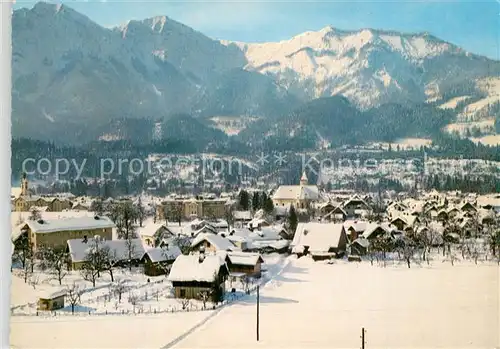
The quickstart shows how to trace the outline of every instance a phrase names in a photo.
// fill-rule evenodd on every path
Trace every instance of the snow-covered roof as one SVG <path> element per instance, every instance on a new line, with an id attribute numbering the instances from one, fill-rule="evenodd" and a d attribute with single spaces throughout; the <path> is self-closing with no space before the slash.
<path id="1" fill-rule="evenodd" d="M 226 251 L 235 249 L 236 247 L 230 240 L 226 238 L 219 235 L 210 234 L 205 233 L 201 233 L 192 241 L 191 246 L 192 248 L 204 241 L 208 242 L 218 250 Z"/>
<path id="2" fill-rule="evenodd" d="M 162 222 L 157 221 L 156 223 L 147 221 L 149 222 L 143 222 L 143 226 L 141 227 L 136 227 L 137 234 L 140 236 L 151 237 L 153 237 L 161 228 L 165 228 L 166 230 L 165 224 Z"/>
<path id="3" fill-rule="evenodd" d="M 71 239 L 67 241 L 69 251 L 72 262 L 81 262 L 85 261 L 86 255 L 90 252 L 92 248 L 96 246 L 96 242 L 90 237 L 86 243 L 81 239 Z M 100 240 L 97 244 L 98 248 L 108 247 L 113 255 L 115 261 L 123 261 L 129 259 L 129 248 L 127 240 Z M 145 253 L 144 245 L 140 239 L 133 239 L 131 240 L 132 259 L 141 259 Z"/>
<path id="4" fill-rule="evenodd" d="M 34 233 L 49 233 L 63 231 L 72 231 L 89 230 L 110 228 L 114 228 L 115 224 L 107 217 L 103 216 L 95 217 L 75 217 L 50 220 L 44 220 L 44 219 L 36 221 L 28 220 L 25 222 Z"/>
<path id="5" fill-rule="evenodd" d="M 247 248 L 253 250 L 251 249 L 256 249 L 271 248 L 277 250 L 281 250 L 289 246 L 290 244 L 290 240 L 286 240 L 282 239 L 284 240 L 254 240 L 247 242 Z"/>
<path id="6" fill-rule="evenodd" d="M 174 282 L 175 281 L 181 282 L 186 281 L 210 282 L 214 281 L 214 276 L 219 273 L 220 269 L 223 268 L 227 269 L 224 258 L 217 254 L 211 255 L 205 255 L 201 259 L 199 254 L 194 254 L 190 255 L 179 255 L 173 264 L 167 280 Z"/>
<path id="7" fill-rule="evenodd" d="M 380 223 L 382 224 L 374 223 L 368 223 L 362 235 L 363 238 L 369 239 L 374 232 L 380 229 L 381 229 L 386 233 L 387 233 L 391 232 L 396 228 L 387 223 Z"/>
<path id="8" fill-rule="evenodd" d="M 345 229 L 347 230 L 351 228 L 355 230 L 356 232 L 361 233 L 365 231 L 367 227 L 368 223 L 369 222 L 363 221 L 358 221 L 348 220 L 343 223 Z"/>
<path id="9" fill-rule="evenodd" d="M 233 214 L 234 219 L 239 220 L 251 220 L 251 212 L 249 211 L 234 211 Z"/>
<path id="10" fill-rule="evenodd" d="M 327 251 L 331 248 L 338 247 L 342 234 L 345 234 L 345 227 L 341 224 L 308 222 L 310 223 L 299 223 L 296 230 L 291 246 L 309 246 L 309 251 Z"/>
<path id="11" fill-rule="evenodd" d="M 319 200 L 319 188 L 315 185 L 281 185 L 274 194 L 272 198 L 275 200 Z"/>
<path id="12" fill-rule="evenodd" d="M 258 262 L 263 263 L 264 261 L 261 255 L 257 253 L 241 252 L 228 252 L 227 255 L 229 259 L 232 264 L 243 265 L 255 266 Z"/>
<path id="13" fill-rule="evenodd" d="M 147 249 L 146 252 L 150 259 L 152 263 L 174 260 L 183 253 L 181 252 L 180 248 L 176 245 L 170 245 L 167 247 L 169 248 L 165 247 L 159 248 L 161 247 Z"/>
<path id="14" fill-rule="evenodd" d="M 357 205 L 361 205 L 368 209 L 371 209 L 369 205 L 366 203 L 364 199 L 360 197 L 356 194 L 355 194 L 342 204 L 342 208 L 343 206 L 344 208 L 352 204 Z"/>
<path id="15" fill-rule="evenodd" d="M 358 244 L 362 247 L 366 248 L 368 247 L 370 243 L 369 242 L 366 238 L 362 237 L 360 237 L 356 239 L 351 243 L 354 244 Z"/>
<path id="16" fill-rule="evenodd" d="M 39 293 L 39 298 L 42 299 L 54 299 L 59 297 L 64 296 L 67 294 L 67 290 L 63 289 L 55 291 L 54 290 L 50 290 L 42 291 Z"/>

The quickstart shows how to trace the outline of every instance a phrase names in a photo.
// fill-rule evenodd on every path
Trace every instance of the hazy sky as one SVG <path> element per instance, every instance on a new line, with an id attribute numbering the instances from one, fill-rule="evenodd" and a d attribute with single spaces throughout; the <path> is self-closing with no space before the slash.
<path id="1" fill-rule="evenodd" d="M 142 19 L 160 15 L 164 15 L 183 23 L 213 38 L 237 41 L 256 42 L 285 40 L 304 31 L 320 29 L 328 25 L 341 29 L 354 29 L 365 28 L 388 29 L 409 32 L 421 32 L 426 31 L 440 38 L 458 45 L 472 52 L 485 55 L 491 58 L 500 59 L 500 0 L 452 1 L 433 1 L 429 0 L 413 1 L 361 1 L 357 0 L 343 1 L 170 1 L 126 1 L 106 0 L 70 1 L 62 1 L 103 26 L 114 26 L 132 19 Z M 18 0 L 14 8 L 32 7 L 35 2 Z"/>

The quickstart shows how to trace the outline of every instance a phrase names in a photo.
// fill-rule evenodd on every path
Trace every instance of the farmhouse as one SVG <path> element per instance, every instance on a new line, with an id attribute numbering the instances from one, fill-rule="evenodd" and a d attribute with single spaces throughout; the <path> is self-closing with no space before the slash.
<path id="1" fill-rule="evenodd" d="M 361 198 L 357 195 L 353 195 L 352 197 L 342 204 L 342 209 L 346 214 L 347 218 L 358 218 L 371 212 L 371 207 Z"/>
<path id="2" fill-rule="evenodd" d="M 201 254 L 183 255 L 178 256 L 172 266 L 168 279 L 172 283 L 174 290 L 175 298 L 200 298 L 201 292 L 208 292 L 218 301 L 222 301 L 225 290 L 225 281 L 229 273 L 225 260 L 220 256 L 215 254 L 211 255 L 200 253 Z"/>
<path id="3" fill-rule="evenodd" d="M 235 245 L 228 239 L 219 235 L 208 233 L 201 233 L 192 241 L 191 246 L 191 250 L 199 250 L 201 248 L 208 252 L 225 251 L 231 251 L 237 249 Z"/>
<path id="4" fill-rule="evenodd" d="M 261 265 L 264 261 L 261 255 L 257 253 L 239 252 L 228 252 L 226 258 L 226 263 L 231 274 L 242 274 L 253 277 L 260 278 L 261 274 Z"/>
<path id="5" fill-rule="evenodd" d="M 252 220 L 251 213 L 250 211 L 235 211 L 234 210 L 233 215 L 234 222 L 237 222 L 246 223 Z"/>
<path id="6" fill-rule="evenodd" d="M 293 240 L 291 244 L 292 252 L 301 255 L 311 254 L 316 259 L 329 258 L 343 255 L 346 250 L 348 240 L 344 226 L 342 224 L 324 223 L 299 223 Z"/>
<path id="7" fill-rule="evenodd" d="M 365 255 L 369 246 L 369 241 L 362 237 L 360 237 L 353 241 L 349 247 L 349 255 L 353 255 L 360 256 Z"/>
<path id="8" fill-rule="evenodd" d="M 104 248 L 109 249 L 114 261 L 113 261 L 116 266 L 127 266 L 130 260 L 133 265 L 138 266 L 146 253 L 142 242 L 140 239 L 124 240 L 108 240 L 89 238 L 84 238 L 82 239 L 71 239 L 67 241 L 67 251 L 69 252 L 70 264 L 72 270 L 79 270 L 84 265 L 88 254 L 95 248 L 100 249 Z"/>
<path id="9" fill-rule="evenodd" d="M 147 221 L 143 223 L 143 227 L 138 227 L 137 232 L 139 236 L 146 245 L 152 247 L 157 247 L 160 243 L 163 238 L 165 234 L 170 234 L 170 232 L 164 223 Z"/>
<path id="10" fill-rule="evenodd" d="M 158 247 L 147 249 L 141 262 L 143 263 L 144 267 L 144 273 L 149 276 L 155 276 L 167 274 L 168 266 L 174 262 L 176 258 L 182 254 L 182 253 L 179 247 L 174 245 L 169 247 L 168 245 L 161 248 Z"/>
<path id="11" fill-rule="evenodd" d="M 15 228 L 12 238 L 15 241 L 25 233 L 29 242 L 35 250 L 41 246 L 54 247 L 65 247 L 68 240 L 73 239 L 80 239 L 89 238 L 97 235 L 104 239 L 109 240 L 112 238 L 112 229 L 116 226 L 109 218 L 102 216 L 97 216 L 93 217 L 79 217 L 49 220 L 40 219 L 36 221 L 29 220 Z"/>

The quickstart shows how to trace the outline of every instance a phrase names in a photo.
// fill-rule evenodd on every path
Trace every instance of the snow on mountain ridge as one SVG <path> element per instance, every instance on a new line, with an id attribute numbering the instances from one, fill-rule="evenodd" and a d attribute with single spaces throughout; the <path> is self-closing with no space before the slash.
<path id="1" fill-rule="evenodd" d="M 266 43 L 249 43 L 221 41 L 225 45 L 234 44 L 244 52 L 248 62 L 244 69 L 274 76 L 280 84 L 289 88 L 303 91 L 305 99 L 309 99 L 340 94 L 346 96 L 362 108 L 368 108 L 389 101 L 398 95 L 402 98 L 413 100 L 425 100 L 425 85 L 421 80 L 421 73 L 416 69 L 422 67 L 424 60 L 440 56 L 446 53 L 453 54 L 466 54 L 462 49 L 432 36 L 427 33 L 410 34 L 370 29 L 363 29 L 356 31 L 347 31 L 328 26 L 318 31 L 308 31 L 283 41 Z"/>

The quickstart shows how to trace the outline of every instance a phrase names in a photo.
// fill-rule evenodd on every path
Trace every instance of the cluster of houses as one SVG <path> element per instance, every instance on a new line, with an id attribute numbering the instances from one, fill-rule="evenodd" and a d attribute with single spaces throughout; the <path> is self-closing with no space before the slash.
<path id="1" fill-rule="evenodd" d="M 223 290 L 223 282 L 228 277 L 260 277 L 264 253 L 291 253 L 299 255 L 310 255 L 316 260 L 352 255 L 360 256 L 366 253 L 372 241 L 381 235 L 395 237 L 431 229 L 441 235 L 452 225 L 472 237 L 478 227 L 497 221 L 500 211 L 500 196 L 467 197 L 458 193 L 426 193 L 419 198 L 401 197 L 375 200 L 372 196 L 321 191 L 316 185 L 310 185 L 304 172 L 298 185 L 281 186 L 273 193 L 274 214 L 270 215 L 261 210 L 256 212 L 232 210 L 232 225 L 224 219 L 229 199 L 206 198 L 162 200 L 153 214 L 135 227 L 136 235 L 132 240 L 117 239 L 115 222 L 105 216 L 99 216 L 87 210 L 67 209 L 43 211 L 42 218 L 31 220 L 25 206 L 32 202 L 27 180 L 23 178 L 21 195 L 14 199 L 16 209 L 12 213 L 12 240 L 14 244 L 24 237 L 35 251 L 43 247 L 62 248 L 68 252 L 68 269 L 80 270 L 85 262 L 90 248 L 105 247 L 113 251 L 115 265 L 141 266 L 145 274 L 153 276 L 167 274 L 174 287 L 176 297 L 184 298 L 197 297 L 201 291 Z M 302 215 L 294 232 L 287 228 L 286 217 L 292 205 Z"/>

